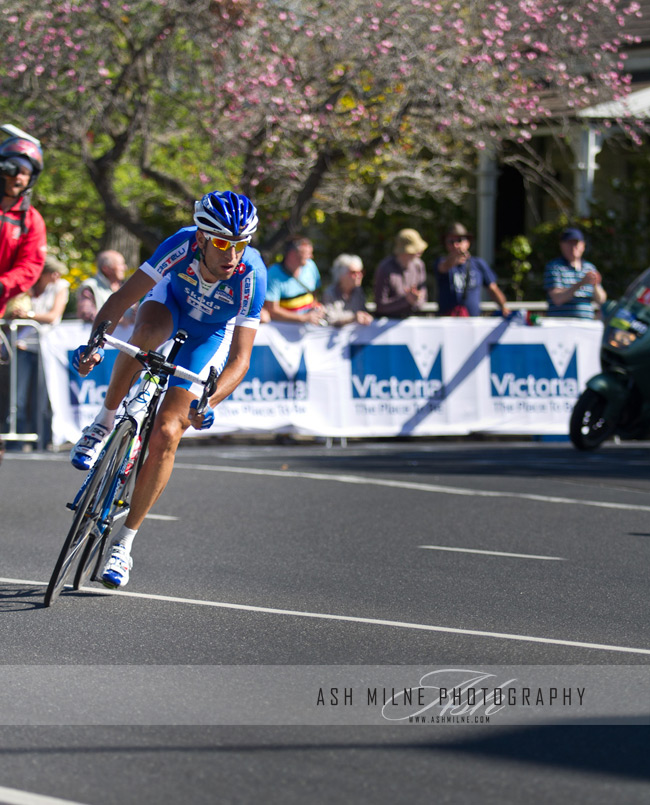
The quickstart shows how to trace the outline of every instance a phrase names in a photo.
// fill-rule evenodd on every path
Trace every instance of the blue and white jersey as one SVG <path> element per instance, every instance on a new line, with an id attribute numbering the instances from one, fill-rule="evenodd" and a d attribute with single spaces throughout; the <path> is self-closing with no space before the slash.
<path id="1" fill-rule="evenodd" d="M 260 312 L 265 299 L 267 270 L 260 253 L 249 245 L 244 249 L 237 269 L 229 280 L 208 283 L 201 277 L 199 267 L 201 256 L 196 239 L 197 226 L 181 229 L 161 243 L 151 258 L 143 263 L 139 268 L 157 283 L 164 282 L 169 283 L 169 290 L 179 306 L 181 313 L 200 323 L 212 325 L 216 331 L 229 324 L 257 329 L 260 318 Z"/>
<path id="2" fill-rule="evenodd" d="M 177 355 L 177 363 L 199 374 L 211 363 L 220 374 L 227 362 L 235 328 L 239 326 L 257 330 L 260 322 L 260 312 L 266 295 L 267 271 L 260 252 L 247 245 L 230 280 L 208 283 L 201 277 L 199 266 L 201 256 L 196 239 L 197 228 L 193 226 L 182 229 L 161 243 L 151 258 L 141 265 L 140 269 L 156 283 L 144 299 L 144 303 L 151 301 L 164 305 L 171 313 L 174 333 L 182 328 L 189 336 Z M 189 389 L 191 384 L 176 377 L 170 377 L 169 385 Z"/>

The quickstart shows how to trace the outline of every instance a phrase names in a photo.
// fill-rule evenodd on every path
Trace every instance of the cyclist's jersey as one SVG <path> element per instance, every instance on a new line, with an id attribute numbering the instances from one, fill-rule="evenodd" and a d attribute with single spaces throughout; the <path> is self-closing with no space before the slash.
<path id="1" fill-rule="evenodd" d="M 244 249 L 237 269 L 229 280 L 206 283 L 199 274 L 200 253 L 196 240 L 197 227 L 188 227 L 180 230 L 162 243 L 151 258 L 143 263 L 139 268 L 157 283 L 143 301 L 154 301 L 164 305 L 172 313 L 174 331 L 184 329 L 189 337 L 177 355 L 177 363 L 198 374 L 208 365 L 215 365 L 219 374 L 227 361 L 235 327 L 258 328 L 266 291 L 266 266 L 258 251 L 249 246 Z M 171 376 L 169 385 L 189 389 L 191 384 Z"/>
<path id="2" fill-rule="evenodd" d="M 179 306 L 180 312 L 201 323 L 213 325 L 215 330 L 221 329 L 231 322 L 236 326 L 242 326 L 256 329 L 259 325 L 260 313 L 265 297 L 266 287 L 266 267 L 259 252 L 250 246 L 246 246 L 241 256 L 239 265 L 232 277 L 228 280 L 206 283 L 199 274 L 199 263 L 201 257 L 196 239 L 197 226 L 181 229 L 161 243 L 151 258 L 143 263 L 139 268 L 158 283 L 164 281 L 169 282 L 171 292 Z"/>

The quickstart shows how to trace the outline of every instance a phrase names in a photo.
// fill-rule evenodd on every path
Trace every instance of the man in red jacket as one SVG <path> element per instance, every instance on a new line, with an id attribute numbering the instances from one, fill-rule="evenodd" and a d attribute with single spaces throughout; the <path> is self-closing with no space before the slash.
<path id="1" fill-rule="evenodd" d="M 0 144 L 0 189 L 2 196 L 0 203 L 0 317 L 2 316 L 10 299 L 27 290 L 35 284 L 42 271 L 46 254 L 46 226 L 40 213 L 30 203 L 31 191 L 43 167 L 43 158 L 41 149 L 37 142 L 27 137 L 12 136 Z"/>

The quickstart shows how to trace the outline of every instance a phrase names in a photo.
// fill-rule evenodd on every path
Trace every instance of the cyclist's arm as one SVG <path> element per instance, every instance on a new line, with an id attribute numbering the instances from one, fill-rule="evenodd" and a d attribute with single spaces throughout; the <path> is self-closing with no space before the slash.
<path id="1" fill-rule="evenodd" d="M 213 408 L 234 391 L 243 379 L 249 367 L 251 354 L 256 333 L 256 329 L 237 325 L 234 329 L 232 341 L 227 362 L 218 379 L 217 390 L 210 398 L 209 405 Z"/>
<path id="2" fill-rule="evenodd" d="M 108 321 L 112 323 L 108 330 L 109 334 L 114 330 L 126 311 L 143 297 L 155 285 L 155 280 L 150 277 L 142 271 L 138 269 L 121 288 L 112 294 L 98 312 L 93 323 L 93 331 L 101 322 Z M 78 371 L 81 376 L 86 376 L 102 358 L 96 351 L 85 360 L 79 359 Z"/>
<path id="3" fill-rule="evenodd" d="M 120 288 L 111 295 L 96 315 L 93 328 L 104 321 L 111 321 L 113 325 L 108 329 L 109 334 L 113 331 L 128 309 L 148 293 L 155 284 L 155 280 L 139 268 Z"/>
<path id="4" fill-rule="evenodd" d="M 248 327 L 239 326 L 235 327 L 227 362 L 218 379 L 217 390 L 208 400 L 208 405 L 212 408 L 232 393 L 243 379 L 248 369 L 256 330 Z M 198 414 L 195 409 L 190 408 L 188 416 L 191 425 L 200 431 L 204 414 Z"/>

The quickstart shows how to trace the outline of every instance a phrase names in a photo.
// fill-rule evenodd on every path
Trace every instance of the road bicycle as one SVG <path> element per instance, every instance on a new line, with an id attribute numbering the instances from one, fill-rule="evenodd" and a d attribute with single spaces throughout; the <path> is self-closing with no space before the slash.
<path id="1" fill-rule="evenodd" d="M 198 406 L 199 414 L 205 410 L 209 398 L 216 388 L 216 370 L 212 365 L 206 380 L 173 362 L 188 336 L 182 329 L 177 332 L 167 356 L 155 351 L 147 351 L 111 336 L 106 331 L 111 322 L 104 322 L 93 332 L 83 355 L 84 359 L 104 345 L 114 347 L 138 360 L 142 365 L 140 381 L 135 390 L 124 401 L 124 412 L 119 418 L 103 450 L 71 503 L 65 505 L 74 512 L 73 521 L 57 560 L 48 585 L 44 601 L 46 607 L 54 603 L 73 573 L 72 590 L 78 590 L 89 580 L 96 581 L 105 561 L 110 542 L 108 538 L 116 523 L 127 516 L 133 491 L 138 474 L 144 462 L 160 398 L 164 391 L 168 380 L 172 375 L 204 387 Z"/>

